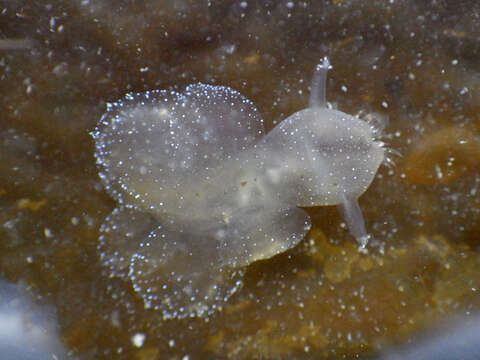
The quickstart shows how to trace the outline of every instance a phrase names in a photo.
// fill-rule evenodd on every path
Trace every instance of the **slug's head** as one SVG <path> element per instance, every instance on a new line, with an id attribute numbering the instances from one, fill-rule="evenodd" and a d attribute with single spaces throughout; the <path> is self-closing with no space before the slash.
<path id="1" fill-rule="evenodd" d="M 303 188 L 308 190 L 298 206 L 336 205 L 342 203 L 344 199 L 357 198 L 365 192 L 371 183 L 379 167 L 384 160 L 384 150 L 382 142 L 376 141 L 374 129 L 367 123 L 355 117 L 339 111 L 323 108 L 312 109 L 308 108 L 294 114 L 285 120 L 285 127 L 294 127 L 298 135 L 295 146 L 300 157 L 296 159 L 302 164 L 299 170 L 302 175 Z M 286 126 L 289 122 L 291 126 Z"/>
<path id="2" fill-rule="evenodd" d="M 326 88 L 326 74 L 331 65 L 325 58 L 322 63 L 317 66 L 313 77 L 309 108 L 296 112 L 281 123 L 279 127 L 279 137 L 276 141 L 288 150 L 290 158 L 289 167 L 295 174 L 297 182 L 295 188 L 297 206 L 310 206 L 339 205 L 351 232 L 361 245 L 365 245 L 368 238 L 357 199 L 365 192 L 370 185 L 380 165 L 384 160 L 385 153 L 382 142 L 376 140 L 376 132 L 375 128 L 363 120 L 340 111 L 329 109 L 325 100 Z"/>

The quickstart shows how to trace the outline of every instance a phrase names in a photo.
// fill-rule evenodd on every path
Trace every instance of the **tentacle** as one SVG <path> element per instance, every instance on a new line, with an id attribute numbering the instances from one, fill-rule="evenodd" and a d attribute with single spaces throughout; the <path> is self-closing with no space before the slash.
<path id="1" fill-rule="evenodd" d="M 327 108 L 326 97 L 326 84 L 327 74 L 328 70 L 332 68 L 327 57 L 324 57 L 321 63 L 316 66 L 312 81 L 311 88 L 309 103 L 309 108 Z"/>
<path id="2" fill-rule="evenodd" d="M 344 202 L 338 205 L 339 209 L 343 216 L 351 234 L 355 238 L 362 248 L 366 247 L 370 236 L 366 231 L 365 224 L 362 212 L 358 202 L 357 198 L 350 199 L 344 198 Z"/>

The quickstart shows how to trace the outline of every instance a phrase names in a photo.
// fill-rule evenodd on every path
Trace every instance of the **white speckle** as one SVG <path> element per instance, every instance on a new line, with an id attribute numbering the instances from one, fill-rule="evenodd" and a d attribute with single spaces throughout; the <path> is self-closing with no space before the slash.
<path id="1" fill-rule="evenodd" d="M 411 80 L 415 80 L 415 75 L 413 73 L 409 73 L 408 76 L 409 79 Z"/>
<path id="2" fill-rule="evenodd" d="M 469 92 L 469 89 L 466 87 L 464 87 L 460 90 L 460 94 L 463 95 L 464 95 Z"/>
<path id="3" fill-rule="evenodd" d="M 72 217 L 71 219 L 71 223 L 74 225 L 78 225 L 79 223 L 79 219 L 76 217 Z"/>
<path id="4" fill-rule="evenodd" d="M 131 339 L 132 343 L 135 347 L 139 348 L 143 346 L 146 339 L 146 335 L 142 333 L 136 333 Z"/>
<path id="5" fill-rule="evenodd" d="M 26 260 L 28 264 L 29 262 L 29 264 L 33 263 L 33 257 L 31 256 L 27 256 Z"/>
<path id="6" fill-rule="evenodd" d="M 385 101 L 383 101 L 381 105 L 383 106 L 381 107 L 388 108 L 388 103 Z"/>
<path id="7" fill-rule="evenodd" d="M 342 84 L 341 89 L 342 91 L 346 93 L 348 90 L 347 86 L 343 85 Z"/>
<path id="8" fill-rule="evenodd" d="M 286 7 L 290 9 L 292 9 L 294 6 L 294 2 L 290 1 L 286 3 Z"/>
<path id="9" fill-rule="evenodd" d="M 436 174 L 438 179 L 442 179 L 443 177 L 443 173 L 440 167 L 440 166 L 437 165 L 439 164 L 435 164 L 435 168 Z"/>
<path id="10" fill-rule="evenodd" d="M 224 46 L 223 45 L 222 49 L 224 52 L 230 55 L 234 53 L 236 49 L 236 45 L 234 44 L 228 44 Z"/>
<path id="11" fill-rule="evenodd" d="M 110 317 L 111 323 L 114 327 L 119 328 L 121 327 L 120 314 L 118 310 L 114 310 L 111 315 Z"/>
<path id="12" fill-rule="evenodd" d="M 171 347 L 171 348 L 175 346 L 175 341 L 174 339 L 170 339 L 168 342 L 169 347 Z"/>
<path id="13" fill-rule="evenodd" d="M 44 230 L 44 234 L 46 238 L 49 238 L 53 237 L 53 233 L 52 232 L 49 228 L 45 228 Z"/>
<path id="14" fill-rule="evenodd" d="M 245 9 L 246 8 L 248 7 L 248 3 L 246 1 L 242 1 L 240 4 L 240 7 Z"/>

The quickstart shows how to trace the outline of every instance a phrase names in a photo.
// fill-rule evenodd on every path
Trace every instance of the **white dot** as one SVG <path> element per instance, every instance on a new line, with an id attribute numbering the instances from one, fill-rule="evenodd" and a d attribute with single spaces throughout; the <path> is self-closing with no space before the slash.
<path id="1" fill-rule="evenodd" d="M 48 228 L 45 228 L 44 230 L 44 234 L 46 238 L 51 238 L 53 235 L 52 231 Z"/>
<path id="2" fill-rule="evenodd" d="M 131 339 L 132 343 L 134 346 L 139 348 L 143 346 L 146 339 L 146 335 L 142 333 L 136 333 Z"/>

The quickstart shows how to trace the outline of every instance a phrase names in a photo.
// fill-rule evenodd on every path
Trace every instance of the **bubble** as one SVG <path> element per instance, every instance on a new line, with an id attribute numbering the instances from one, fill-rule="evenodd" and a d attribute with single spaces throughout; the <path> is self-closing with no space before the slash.
<path id="1" fill-rule="evenodd" d="M 368 188 L 383 158 L 383 148 L 374 139 L 374 128 L 361 120 L 339 111 L 326 109 L 325 81 L 329 63 L 325 60 L 316 68 L 309 107 L 290 116 L 265 136 L 262 118 L 252 102 L 231 88 L 201 84 L 189 85 L 183 93 L 163 90 L 127 94 L 123 99 L 109 104 L 97 127 L 92 133 L 96 146 L 95 155 L 104 187 L 119 204 L 102 224 L 99 248 L 102 261 L 112 275 L 130 280 L 147 307 L 161 311 L 164 318 L 179 318 L 193 316 L 206 316 L 222 308 L 231 296 L 241 288 L 244 268 L 251 263 L 281 253 L 297 245 L 310 229 L 310 217 L 300 206 L 341 205 L 352 233 L 364 246 L 367 238 L 357 198 Z"/>

